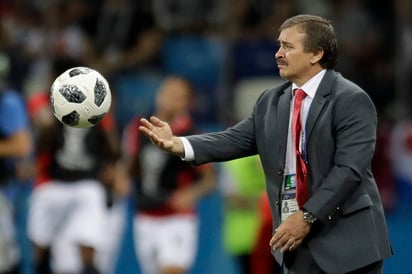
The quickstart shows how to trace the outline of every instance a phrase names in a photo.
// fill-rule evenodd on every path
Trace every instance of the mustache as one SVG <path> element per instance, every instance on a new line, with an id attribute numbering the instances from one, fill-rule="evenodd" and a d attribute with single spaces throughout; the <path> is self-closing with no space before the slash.
<path id="1" fill-rule="evenodd" d="M 278 65 L 287 65 L 287 62 L 283 61 L 284 60 L 277 59 L 276 62 Z"/>

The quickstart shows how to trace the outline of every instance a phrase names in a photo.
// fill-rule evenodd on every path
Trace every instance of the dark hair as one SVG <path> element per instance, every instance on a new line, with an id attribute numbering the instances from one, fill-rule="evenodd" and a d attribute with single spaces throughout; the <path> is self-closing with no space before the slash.
<path id="1" fill-rule="evenodd" d="M 331 69 L 335 67 L 337 59 L 337 40 L 336 35 L 334 29 L 329 20 L 326 19 L 319 16 L 309 15 L 304 14 L 300 15 L 294 16 L 288 19 L 280 26 L 279 31 L 295 26 L 298 26 L 299 30 L 306 34 L 306 38 L 304 44 L 305 51 L 311 52 L 315 52 L 318 50 L 323 50 L 324 54 L 319 63 L 323 68 Z"/>

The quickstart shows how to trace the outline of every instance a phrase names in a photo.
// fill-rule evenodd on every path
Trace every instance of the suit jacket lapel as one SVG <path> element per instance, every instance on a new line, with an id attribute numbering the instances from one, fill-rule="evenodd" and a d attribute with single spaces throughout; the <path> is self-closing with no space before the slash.
<path id="1" fill-rule="evenodd" d="M 322 109 L 328 101 L 328 97 L 331 92 L 332 85 L 337 76 L 333 70 L 328 70 L 325 74 L 318 88 L 309 110 L 308 116 L 305 129 L 306 131 L 306 142 L 308 141 L 311 135 L 312 130 L 320 114 Z"/>
<path id="2" fill-rule="evenodd" d="M 276 129 L 277 139 L 275 140 L 279 140 L 278 144 L 281 144 L 279 148 L 282 155 L 286 156 L 286 147 L 288 132 L 289 121 L 290 115 L 290 108 L 292 96 L 291 87 L 290 85 L 289 87 L 285 89 L 283 93 L 279 98 L 277 110 L 277 131 Z"/>

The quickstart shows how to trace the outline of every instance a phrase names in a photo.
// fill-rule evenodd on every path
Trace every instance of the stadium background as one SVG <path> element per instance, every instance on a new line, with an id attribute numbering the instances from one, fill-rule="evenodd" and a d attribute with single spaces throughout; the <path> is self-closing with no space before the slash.
<path id="1" fill-rule="evenodd" d="M 412 175 L 410 171 L 412 154 L 411 98 L 412 54 L 412 1 L 397 0 L 393 1 L 353 0 L 330 1 L 324 0 L 271 0 L 178 0 L 58 1 L 0 0 L 0 31 L 1 69 L 6 65 L 10 69 L 7 78 L 11 85 L 22 92 L 27 97 L 39 90 L 48 90 L 50 81 L 48 72 L 53 61 L 63 58 L 72 58 L 98 69 L 110 79 L 115 99 L 115 112 L 120 128 L 135 115 L 143 115 L 151 110 L 155 90 L 164 75 L 177 74 L 185 76 L 193 82 L 197 93 L 194 115 L 201 128 L 207 131 L 226 127 L 244 115 L 243 103 L 252 101 L 259 92 L 278 81 L 274 58 L 278 25 L 286 18 L 297 13 L 310 13 L 324 16 L 332 20 L 338 35 L 340 56 L 337 70 L 363 87 L 370 95 L 378 109 L 380 128 L 374 167 L 386 210 L 395 256 L 385 262 L 385 273 L 410 273 L 412 266 L 411 248 L 412 244 Z M 217 192 L 199 204 L 201 219 L 200 248 L 193 273 L 236 273 L 236 266 L 223 249 L 221 240 L 222 208 L 222 196 Z M 132 200 L 130 202 L 128 220 L 117 265 L 117 273 L 139 273 L 131 239 Z M 25 215 L 31 182 L 19 187 L 17 203 L 20 241 L 25 251 L 25 273 L 30 274 L 29 248 L 25 234 Z M 113 18 L 109 12 L 125 6 Z M 402 143 L 392 144 L 400 134 Z M 401 146 L 398 150 L 393 149 L 394 145 Z"/>

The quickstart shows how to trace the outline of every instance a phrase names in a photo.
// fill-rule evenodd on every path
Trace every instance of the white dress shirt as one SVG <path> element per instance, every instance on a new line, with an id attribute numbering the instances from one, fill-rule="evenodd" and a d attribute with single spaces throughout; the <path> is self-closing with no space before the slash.
<path id="1" fill-rule="evenodd" d="M 292 84 L 292 97 L 290 111 L 289 127 L 288 131 L 287 146 L 285 164 L 285 174 L 295 174 L 296 160 L 294 149 L 294 142 L 292 134 L 292 117 L 294 97 L 294 90 L 298 88 L 302 89 L 307 95 L 304 99 L 302 103 L 301 114 L 301 123 L 302 127 L 300 147 L 301 152 L 305 145 L 305 130 L 306 122 L 309 110 L 317 89 L 326 71 L 327 70 L 322 70 L 317 74 L 300 87 L 293 83 Z"/>

